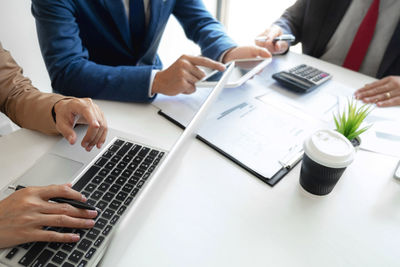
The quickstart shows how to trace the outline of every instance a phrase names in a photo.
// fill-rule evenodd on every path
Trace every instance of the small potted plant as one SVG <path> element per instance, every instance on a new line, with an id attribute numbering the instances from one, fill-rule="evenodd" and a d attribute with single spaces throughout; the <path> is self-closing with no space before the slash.
<path id="1" fill-rule="evenodd" d="M 359 136 L 361 134 L 367 130 L 372 126 L 370 125 L 360 128 L 362 123 L 364 120 L 372 110 L 372 105 L 366 104 L 362 105 L 359 107 L 354 99 L 350 99 L 352 100 L 348 100 L 347 106 L 342 113 L 338 112 L 337 116 L 333 115 L 335 124 L 336 126 L 336 130 L 347 138 L 353 145 L 356 149 L 360 146 L 361 140 Z"/>

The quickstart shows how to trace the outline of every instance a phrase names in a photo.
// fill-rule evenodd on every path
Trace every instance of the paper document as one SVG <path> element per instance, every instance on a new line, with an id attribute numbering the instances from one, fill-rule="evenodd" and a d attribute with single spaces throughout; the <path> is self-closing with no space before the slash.
<path id="1" fill-rule="evenodd" d="M 168 96 L 159 94 L 153 104 L 160 109 L 169 114 L 173 119 L 178 118 L 178 121 L 184 125 L 188 124 L 195 113 L 207 97 L 212 88 L 200 87 L 191 95 L 181 94 L 174 96 Z M 262 80 L 255 78 L 250 80 L 241 86 L 234 88 L 225 88 L 221 93 L 216 104 L 214 105 L 212 113 L 219 112 L 226 109 L 236 102 L 240 99 L 244 100 L 248 99 L 252 99 L 265 93 L 270 90 L 261 84 Z"/>
<path id="2" fill-rule="evenodd" d="M 333 114 L 343 110 L 356 89 L 349 87 L 334 80 L 328 82 L 308 94 L 297 94 L 279 87 L 273 82 L 256 76 L 238 88 L 226 88 L 220 95 L 218 100 L 214 105 L 206 121 L 199 131 L 199 135 L 213 146 L 217 147 L 219 151 L 250 169 L 265 177 L 271 177 L 279 171 L 293 155 L 298 155 L 302 148 L 303 140 L 314 131 L 319 128 L 335 129 Z M 361 149 L 392 155 L 400 156 L 400 107 L 392 107 L 390 108 L 375 108 L 367 118 L 362 126 L 373 125 L 367 132 L 361 135 Z M 191 119 L 209 93 L 211 88 L 198 88 L 194 94 L 169 97 L 159 95 L 154 104 L 168 117 L 185 126 L 189 123 Z"/>
<path id="3" fill-rule="evenodd" d="M 266 91 L 265 95 L 259 97 L 259 99 L 269 105 L 284 106 L 286 105 L 285 109 L 289 108 L 303 112 L 314 118 L 319 119 L 325 124 L 327 128 L 335 129 L 333 115 L 345 109 L 348 103 L 353 97 L 354 91 L 358 88 L 352 88 L 334 80 L 331 80 L 308 94 L 298 94 L 281 88 L 274 83 L 269 84 L 270 91 Z M 375 107 L 367 117 L 361 127 L 372 125 L 370 129 L 361 135 L 362 141 L 360 148 L 375 152 L 389 155 L 400 156 L 400 140 L 396 137 L 400 135 L 400 107 L 394 107 L 381 108 Z M 358 106 L 365 105 L 361 101 L 357 101 Z"/>
<path id="4" fill-rule="evenodd" d="M 268 94 L 271 90 L 260 84 L 260 80 L 254 79 L 237 88 L 226 88 L 221 94 L 211 111 L 206 121 L 199 131 L 199 135 L 207 141 L 221 150 L 232 159 L 239 162 L 252 170 L 265 177 L 270 178 L 285 166 L 285 161 L 289 160 L 292 155 L 298 155 L 302 148 L 303 141 L 313 128 L 311 123 L 305 123 L 303 119 L 278 109 L 261 101 L 258 96 Z M 204 88 L 199 88 L 194 94 L 171 97 L 160 96 L 153 104 L 161 109 L 164 114 L 186 127 L 191 118 L 208 94 L 210 89 Z"/>
<path id="5" fill-rule="evenodd" d="M 281 162 L 289 155 L 302 150 L 302 146 L 304 139 L 308 136 L 309 132 L 305 126 L 303 121 L 293 116 L 288 115 L 268 106 L 257 100 L 253 99 L 233 105 L 222 112 L 211 116 L 200 130 L 199 134 L 204 138 L 213 144 L 217 144 L 219 148 L 228 153 L 232 157 L 239 160 L 245 165 L 266 177 L 271 177 L 283 167 L 284 162 Z"/>
<path id="6" fill-rule="evenodd" d="M 262 101 L 270 103 L 275 102 L 283 103 L 289 105 L 318 119 L 327 121 L 331 119 L 331 115 L 333 110 L 338 107 L 338 96 L 329 91 L 324 90 L 324 86 L 330 83 L 324 84 L 319 88 L 306 94 L 300 94 L 281 88 L 274 83 L 270 85 L 271 90 L 261 97 Z"/>
<path id="7" fill-rule="evenodd" d="M 366 150 L 372 151 L 398 157 L 400 157 L 400 122 L 395 123 L 392 121 L 380 121 L 374 123 L 371 128 L 362 135 L 361 143 L 361 147 Z"/>

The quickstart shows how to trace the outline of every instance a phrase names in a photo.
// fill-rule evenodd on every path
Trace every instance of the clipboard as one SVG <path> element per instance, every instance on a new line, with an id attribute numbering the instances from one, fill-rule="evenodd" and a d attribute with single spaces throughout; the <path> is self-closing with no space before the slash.
<path id="1" fill-rule="evenodd" d="M 272 187 L 275 185 L 287 174 L 301 161 L 303 154 L 303 150 L 301 149 L 297 151 L 292 152 L 285 156 L 283 159 L 279 160 L 282 166 L 273 176 L 267 177 L 261 174 L 252 168 L 248 166 L 241 161 L 222 149 L 217 145 L 209 141 L 205 138 L 198 134 L 197 133 L 196 138 L 227 158 L 253 175 L 265 183 Z M 162 116 L 184 130 L 185 126 L 164 112 L 160 109 L 157 113 Z"/>

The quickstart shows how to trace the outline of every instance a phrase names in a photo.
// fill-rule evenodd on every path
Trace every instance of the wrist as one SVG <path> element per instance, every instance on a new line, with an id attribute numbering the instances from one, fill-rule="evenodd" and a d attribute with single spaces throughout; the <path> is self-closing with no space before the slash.
<path id="1" fill-rule="evenodd" d="M 51 110 L 51 114 L 53 119 L 53 121 L 55 124 L 57 123 L 56 118 L 55 106 L 54 104 Z"/>
<path id="2" fill-rule="evenodd" d="M 51 111 L 54 123 L 56 124 L 57 122 L 56 118 L 57 116 L 58 111 L 59 111 L 61 103 L 60 105 L 60 103 L 64 100 L 66 99 L 61 99 L 57 101 L 53 106 Z"/>
<path id="3" fill-rule="evenodd" d="M 162 76 L 162 72 L 164 71 L 158 71 L 155 75 L 153 81 L 151 91 L 152 94 L 156 94 L 160 92 L 160 88 L 159 90 L 160 84 L 160 77 L 161 79 L 160 73 Z"/>
<path id="4" fill-rule="evenodd" d="M 157 94 L 152 91 L 155 77 L 160 70 L 156 69 L 157 70 L 152 70 L 151 74 L 150 79 L 148 90 L 148 97 L 151 98 L 155 98 L 153 97 Z"/>
<path id="5" fill-rule="evenodd" d="M 237 48 L 235 47 L 231 47 L 233 48 L 230 48 L 224 52 L 221 62 L 225 64 L 225 63 L 229 62 L 229 54 L 235 49 Z"/>
<path id="6" fill-rule="evenodd" d="M 55 103 L 52 108 L 52 115 L 55 125 L 57 122 L 57 114 L 59 114 L 60 110 L 62 107 L 66 102 L 67 101 L 69 101 L 74 98 L 63 98 L 55 102 Z"/>

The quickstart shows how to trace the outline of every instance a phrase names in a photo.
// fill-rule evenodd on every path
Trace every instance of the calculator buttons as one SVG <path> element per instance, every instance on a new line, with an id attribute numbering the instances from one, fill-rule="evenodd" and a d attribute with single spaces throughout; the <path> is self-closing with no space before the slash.
<path id="1" fill-rule="evenodd" d="M 275 73 L 272 77 L 286 87 L 295 91 L 304 93 L 309 91 L 328 80 L 332 77 L 330 74 L 316 68 L 309 66 L 305 64 L 301 64 L 290 69 L 286 71 L 282 71 L 278 73 Z"/>

